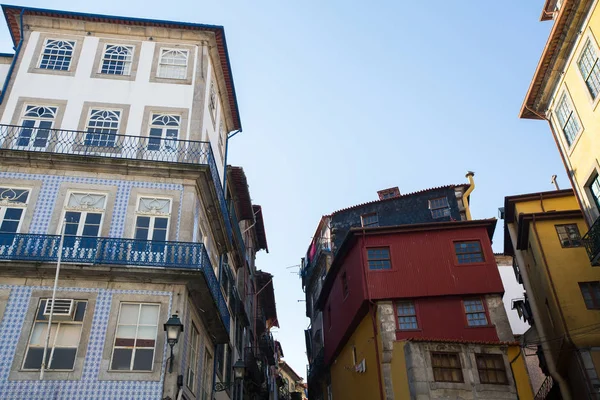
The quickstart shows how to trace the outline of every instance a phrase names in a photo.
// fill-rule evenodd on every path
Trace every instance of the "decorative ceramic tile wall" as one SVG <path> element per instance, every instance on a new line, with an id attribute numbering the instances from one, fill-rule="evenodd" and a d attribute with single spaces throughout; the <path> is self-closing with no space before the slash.
<path id="1" fill-rule="evenodd" d="M 160 381 L 99 381 L 98 377 L 113 294 L 139 294 L 159 296 L 169 296 L 169 311 L 172 306 L 172 293 L 161 291 L 131 290 L 113 290 L 86 288 L 62 288 L 58 291 L 98 292 L 83 372 L 81 380 L 75 381 L 54 381 L 50 380 L 40 381 L 12 381 L 8 379 L 15 352 L 27 310 L 30 304 L 32 290 L 51 290 L 51 287 L 0 285 L 0 289 L 11 289 L 3 320 L 0 325 L 0 400 L 22 399 L 35 400 L 55 399 L 59 400 L 86 399 L 160 400 L 162 396 L 167 354 L 167 343 L 163 349 L 163 362 Z"/>
<path id="2" fill-rule="evenodd" d="M 165 190 L 178 190 L 180 194 L 180 206 L 183 205 L 183 185 L 149 182 L 106 179 L 100 179 L 92 177 L 82 177 L 51 175 L 31 174 L 12 172 L 0 172 L 0 178 L 31 180 L 37 180 L 42 182 L 31 225 L 28 233 L 43 234 L 51 233 L 48 228 L 52 213 L 55 207 L 63 205 L 56 205 L 56 200 L 61 183 L 65 182 L 91 185 L 89 189 L 95 189 L 95 185 L 115 186 L 118 188 L 115 203 L 109 237 L 119 238 L 123 237 L 125 220 L 130 193 L 133 187 L 154 189 L 158 191 Z M 181 206 L 177 218 L 177 237 L 173 240 L 179 240 L 179 230 L 182 211 L 183 207 Z"/>

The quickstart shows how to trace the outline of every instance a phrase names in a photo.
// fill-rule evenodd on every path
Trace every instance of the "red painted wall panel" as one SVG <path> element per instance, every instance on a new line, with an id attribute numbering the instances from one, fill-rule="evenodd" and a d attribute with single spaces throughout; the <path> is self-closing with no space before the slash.
<path id="1" fill-rule="evenodd" d="M 503 294 L 504 290 L 494 257 L 486 227 L 460 227 L 462 228 L 430 231 L 394 233 L 377 235 L 358 236 L 353 246 L 346 255 L 334 281 L 324 306 L 325 363 L 329 363 L 346 336 L 353 330 L 353 324 L 365 314 L 367 299 L 378 300 L 409 298 L 419 298 L 419 304 L 423 304 L 421 313 L 425 329 L 406 337 L 423 337 L 472 340 L 498 340 L 495 327 L 467 328 L 460 298 L 493 293 Z M 457 241 L 480 240 L 485 259 L 483 263 L 458 265 L 453 244 Z M 368 271 L 366 247 L 390 246 L 391 270 Z M 343 300 L 342 285 L 342 276 L 346 272 L 350 294 Z"/>
<path id="2" fill-rule="evenodd" d="M 468 340 L 487 341 L 498 341 L 499 339 L 495 327 L 490 325 L 486 327 L 470 327 L 468 326 L 462 301 L 464 297 L 456 296 L 445 296 L 443 297 L 432 297 L 417 299 L 411 299 L 414 301 L 417 315 L 418 330 L 406 331 L 397 330 L 396 335 L 396 339 L 418 338 L 441 339 Z M 486 314 L 489 325 L 490 319 L 486 307 Z M 485 305 L 485 299 L 481 297 L 475 296 L 470 298 L 481 298 Z"/>

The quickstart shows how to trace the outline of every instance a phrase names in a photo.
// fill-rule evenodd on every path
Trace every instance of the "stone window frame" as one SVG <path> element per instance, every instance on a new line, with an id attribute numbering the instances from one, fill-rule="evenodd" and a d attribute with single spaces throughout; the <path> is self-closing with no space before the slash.
<path id="1" fill-rule="evenodd" d="M 162 381 L 162 375 L 163 365 L 166 359 L 165 356 L 166 344 L 165 336 L 158 328 L 155 348 L 155 352 L 152 371 L 136 371 L 110 370 L 110 366 L 113 350 L 120 307 L 121 303 L 144 303 L 159 304 L 160 306 L 158 321 L 160 326 L 167 321 L 170 315 L 170 295 L 141 294 L 115 293 L 112 296 L 109 321 L 108 322 L 98 376 L 98 381 Z"/>
<path id="2" fill-rule="evenodd" d="M 96 148 L 98 153 L 118 153 L 122 150 L 119 147 L 119 141 L 123 140 L 124 136 L 127 136 L 126 132 L 128 123 L 131 105 L 127 104 L 93 102 L 85 101 L 83 104 L 77 128 L 77 137 L 73 146 L 74 150 L 79 151 L 94 151 Z M 91 109 L 120 110 L 121 114 L 117 135 L 121 135 L 116 138 L 115 147 L 106 147 L 88 146 L 84 144 L 86 132 L 85 130 L 90 116 Z"/>
<path id="3" fill-rule="evenodd" d="M 196 46 L 176 43 L 162 42 L 155 42 L 150 77 L 149 81 L 157 83 L 179 84 L 186 85 L 192 85 L 194 72 L 196 64 L 197 53 L 196 52 Z M 188 59 L 186 75 L 186 79 L 164 78 L 158 76 L 158 67 L 162 50 L 187 50 L 188 54 Z"/>
<path id="4" fill-rule="evenodd" d="M 73 35 L 65 35 L 61 33 L 54 33 L 48 32 L 39 34 L 34 53 L 27 71 L 29 73 L 36 73 L 60 76 L 75 76 L 81 53 L 85 36 Z M 75 41 L 75 45 L 73 51 L 69 68 L 67 71 L 59 70 L 44 69 L 39 67 L 42 55 L 42 51 L 48 39 Z"/>
<path id="5" fill-rule="evenodd" d="M 484 346 L 473 345 L 466 347 L 465 357 L 468 357 L 469 362 L 472 367 L 473 383 L 476 391 L 487 391 L 506 392 L 517 393 L 516 386 L 513 376 L 512 370 L 508 358 L 508 348 L 505 346 L 492 347 Z M 479 376 L 479 372 L 476 360 L 476 356 L 481 354 L 492 355 L 498 355 L 502 356 L 507 379 L 507 384 L 501 384 L 481 383 Z"/>
<path id="6" fill-rule="evenodd" d="M 139 64 L 142 41 L 137 41 L 108 38 L 100 38 L 98 43 L 90 77 L 93 78 L 107 79 L 124 80 L 135 81 L 137 74 Z M 104 74 L 100 72 L 103 55 L 107 45 L 113 45 L 132 46 L 134 47 L 130 74 L 128 75 Z"/>
<path id="7" fill-rule="evenodd" d="M 171 209 L 167 241 L 177 241 L 178 228 L 177 223 L 178 218 L 181 207 L 180 200 L 181 190 L 158 189 L 148 188 L 132 187 L 130 191 L 127 203 L 126 216 L 124 224 L 123 238 L 135 238 L 135 223 L 137 215 L 138 204 L 141 197 L 152 197 L 169 199 L 171 202 Z"/>
<path id="8" fill-rule="evenodd" d="M 82 332 L 78 348 L 73 370 L 69 371 L 58 371 L 46 370 L 44 373 L 49 380 L 58 380 L 63 381 L 80 380 L 82 376 L 87 353 L 96 301 L 98 292 L 63 291 L 59 289 L 57 296 L 61 298 L 83 300 L 88 301 L 82 327 Z M 29 300 L 29 304 L 21 330 L 19 338 L 8 379 L 14 381 L 39 380 L 40 371 L 22 370 L 22 365 L 30 337 L 31 332 L 34 322 L 35 314 L 41 298 L 52 298 L 52 290 L 49 289 L 45 290 L 33 290 Z"/>
<path id="9" fill-rule="evenodd" d="M 65 206 L 67 203 L 69 194 L 73 192 L 89 192 L 106 194 L 107 196 L 105 208 L 101 226 L 98 237 L 108 237 L 112 223 L 118 187 L 110 185 L 87 184 L 68 182 L 62 182 L 59 187 L 55 200 L 54 206 L 48 226 L 48 230 L 49 234 L 56 234 L 59 230 L 60 222 L 65 210 Z"/>
<path id="10" fill-rule="evenodd" d="M 12 288 L 4 288 L 0 290 L 0 321 L 2 321 L 8 302 Z"/>
<path id="11" fill-rule="evenodd" d="M 2 178 L 0 181 L 0 185 L 6 185 L 7 187 L 11 187 L 30 190 L 24 215 L 20 224 L 19 233 L 28 233 L 31 225 L 37 204 L 41 187 L 43 182 L 40 180 L 28 180 L 24 179 Z"/>
<path id="12" fill-rule="evenodd" d="M 19 97 L 17 100 L 12 117 L 9 123 L 14 126 L 19 126 L 27 105 L 46 106 L 50 106 L 57 107 L 57 111 L 52 130 L 56 129 L 60 130 L 62 125 L 63 120 L 67 104 L 67 100 L 27 97 Z M 1 147 L 4 148 L 12 148 L 13 139 L 16 139 L 16 137 L 5 141 Z M 53 149 L 53 144 L 50 139 L 45 150 L 51 152 Z"/>

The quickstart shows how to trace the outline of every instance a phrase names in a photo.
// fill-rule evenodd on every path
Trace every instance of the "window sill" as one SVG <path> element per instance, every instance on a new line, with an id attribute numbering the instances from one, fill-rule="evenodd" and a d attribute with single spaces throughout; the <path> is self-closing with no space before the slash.
<path id="1" fill-rule="evenodd" d="M 461 267 L 480 266 L 484 266 L 488 263 L 485 261 L 481 262 L 467 263 L 459 263 L 455 261 L 454 265 L 457 267 Z"/>
<path id="2" fill-rule="evenodd" d="M 495 325 L 487 324 L 489 325 L 483 325 L 471 326 L 469 325 L 465 326 L 465 328 L 470 329 L 487 328 L 495 328 Z"/>
<path id="3" fill-rule="evenodd" d="M 422 332 L 422 329 L 396 329 L 396 333 L 411 332 Z"/>

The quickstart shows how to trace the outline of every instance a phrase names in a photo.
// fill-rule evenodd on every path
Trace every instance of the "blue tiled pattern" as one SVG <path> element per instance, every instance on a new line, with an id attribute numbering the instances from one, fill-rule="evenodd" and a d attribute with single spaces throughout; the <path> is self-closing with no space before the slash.
<path id="1" fill-rule="evenodd" d="M 0 285 L 0 289 L 11 289 L 3 320 L 0 326 L 0 335 L 3 339 L 0 343 L 0 399 L 7 400 L 26 399 L 30 400 L 59 399 L 89 399 L 158 400 L 162 398 L 162 384 L 164 377 L 166 364 L 163 362 L 160 381 L 97 381 L 113 294 L 141 294 L 159 296 L 169 296 L 169 311 L 172 306 L 172 293 L 160 291 L 128 290 L 111 290 L 87 288 L 61 288 L 60 291 L 98 292 L 82 379 L 78 381 L 7 381 L 26 313 L 30 303 L 32 290 L 49 290 L 51 287 Z M 163 349 L 163 360 L 166 360 L 167 347 L 166 343 Z"/>
<path id="2" fill-rule="evenodd" d="M 117 186 L 117 192 L 109 236 L 119 238 L 124 237 L 124 226 L 130 192 L 133 187 L 161 190 L 178 190 L 180 194 L 180 206 L 177 218 L 177 232 L 175 240 L 179 240 L 179 229 L 181 217 L 183 200 L 183 186 L 179 184 L 172 184 L 136 181 L 101 179 L 90 177 L 79 177 L 52 175 L 30 174 L 11 172 L 0 172 L 0 178 L 4 178 L 43 181 L 35 208 L 29 232 L 43 234 L 56 232 L 47 232 L 52 213 L 56 206 L 56 200 L 61 182 L 84 184 L 89 184 L 92 189 L 94 185 Z"/>

